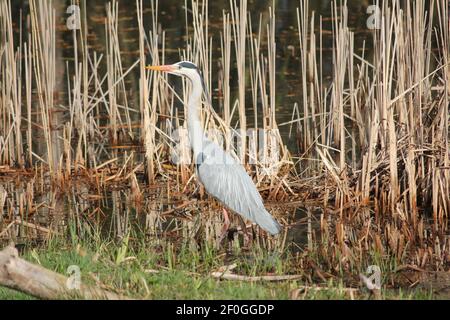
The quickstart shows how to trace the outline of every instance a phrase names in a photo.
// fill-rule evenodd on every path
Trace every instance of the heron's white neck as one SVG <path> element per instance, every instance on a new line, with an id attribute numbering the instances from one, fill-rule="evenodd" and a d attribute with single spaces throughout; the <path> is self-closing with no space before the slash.
<path id="1" fill-rule="evenodd" d="M 194 162 L 196 158 L 197 160 L 197 155 L 202 152 L 202 147 L 204 135 L 199 115 L 199 110 L 201 106 L 201 101 L 202 93 L 203 89 L 201 83 L 201 79 L 197 75 L 198 79 L 191 79 L 192 87 L 192 91 L 189 98 L 188 104 L 187 117 L 188 125 L 188 129 L 190 144 L 194 154 Z"/>

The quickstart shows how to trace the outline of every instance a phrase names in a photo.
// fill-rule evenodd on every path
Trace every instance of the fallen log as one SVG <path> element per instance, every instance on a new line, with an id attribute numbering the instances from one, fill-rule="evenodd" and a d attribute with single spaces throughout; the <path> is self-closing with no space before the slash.
<path id="1" fill-rule="evenodd" d="M 85 285 L 81 283 L 75 286 L 71 285 L 71 279 L 65 276 L 47 269 L 41 266 L 29 262 L 19 257 L 17 249 L 12 244 L 0 251 L 0 286 L 2 286 L 28 294 L 41 299 L 63 299 L 65 298 L 118 300 L 130 298 L 96 287 Z"/>
<path id="2" fill-rule="evenodd" d="M 231 265 L 221 266 L 217 271 L 211 273 L 211 276 L 214 278 L 226 280 L 237 281 L 246 281 L 250 282 L 263 281 L 290 281 L 302 279 L 302 275 L 274 275 L 252 276 L 248 276 L 233 274 L 231 271 L 237 267 L 236 263 Z"/>
<path id="3" fill-rule="evenodd" d="M 273 275 L 253 276 L 249 276 L 239 275 L 231 273 L 212 272 L 211 275 L 214 278 L 226 280 L 237 281 L 245 281 L 249 282 L 264 281 L 290 281 L 303 279 L 301 275 Z"/>

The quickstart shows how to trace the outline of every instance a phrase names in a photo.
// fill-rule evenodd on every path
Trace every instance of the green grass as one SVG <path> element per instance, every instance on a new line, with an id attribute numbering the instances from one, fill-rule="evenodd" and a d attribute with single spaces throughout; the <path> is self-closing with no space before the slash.
<path id="1" fill-rule="evenodd" d="M 34 300 L 35 298 L 17 291 L 11 290 L 7 288 L 0 287 L 0 300 Z"/>
<path id="2" fill-rule="evenodd" d="M 204 242 L 200 248 L 187 241 L 175 244 L 163 238 L 147 237 L 136 235 L 126 237 L 120 241 L 106 240 L 97 235 L 84 235 L 82 240 L 74 232 L 67 239 L 55 238 L 40 246 L 25 246 L 21 255 L 25 259 L 65 275 L 69 266 L 76 265 L 80 268 L 83 283 L 101 286 L 127 296 L 139 299 L 288 299 L 292 291 L 306 284 L 300 281 L 268 282 L 243 282 L 220 280 L 211 277 L 210 273 L 222 266 L 234 263 L 238 266 L 232 272 L 251 276 L 266 274 L 285 274 L 302 272 L 295 269 L 295 261 L 289 253 L 267 252 L 255 246 L 252 250 L 244 252 L 239 249 L 227 254 L 224 250 L 217 251 Z M 349 299 L 349 295 L 342 289 L 344 285 L 340 282 L 330 282 L 326 284 L 316 284 L 330 289 L 317 291 L 312 290 L 298 294 L 301 299 Z M 382 299 L 433 299 L 431 292 L 422 291 L 382 290 Z M 32 299 L 32 297 L 4 288 L 0 288 L 0 299 Z M 354 297 L 360 299 L 369 299 L 369 293 L 365 292 Z"/>
<path id="3" fill-rule="evenodd" d="M 183 250 L 175 256 L 166 248 L 162 245 L 145 245 L 132 248 L 123 241 L 122 245 L 111 242 L 103 243 L 94 249 L 87 245 L 77 244 L 73 246 L 55 239 L 45 246 L 25 250 L 22 256 L 26 260 L 36 263 L 62 274 L 66 274 L 67 268 L 71 265 L 76 265 L 80 268 L 83 282 L 95 285 L 97 278 L 105 286 L 130 297 L 146 299 L 287 299 L 290 290 L 296 287 L 296 282 L 274 283 L 255 283 L 223 281 L 210 277 L 209 273 L 215 270 L 222 262 L 219 255 L 216 256 L 206 250 L 199 254 L 194 253 Z M 31 298 L 7 289 L 0 289 L 0 299 L 18 299 Z M 157 270 L 159 273 L 150 273 L 149 270 Z"/>

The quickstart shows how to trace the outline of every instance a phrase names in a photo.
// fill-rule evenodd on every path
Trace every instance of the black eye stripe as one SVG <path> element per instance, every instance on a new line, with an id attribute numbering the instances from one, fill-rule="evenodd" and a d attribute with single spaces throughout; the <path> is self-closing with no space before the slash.
<path id="1" fill-rule="evenodd" d="M 183 67 L 184 68 L 197 69 L 196 65 L 192 63 L 188 62 L 182 62 L 178 64 L 180 65 L 179 66 Z"/>

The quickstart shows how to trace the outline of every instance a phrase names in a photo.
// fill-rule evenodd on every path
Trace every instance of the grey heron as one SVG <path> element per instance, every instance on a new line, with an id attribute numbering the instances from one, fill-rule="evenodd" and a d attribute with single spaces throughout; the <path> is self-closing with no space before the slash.
<path id="1" fill-rule="evenodd" d="M 255 223 L 272 235 L 278 234 L 282 230 L 280 225 L 265 208 L 263 201 L 253 181 L 242 165 L 238 162 L 227 152 L 222 149 L 219 145 L 207 138 L 202 128 L 199 115 L 199 109 L 201 105 L 202 93 L 207 94 L 202 76 L 198 68 L 194 63 L 187 61 L 182 61 L 171 65 L 149 66 L 145 67 L 151 70 L 160 71 L 179 76 L 183 76 L 190 80 L 192 87 L 188 102 L 187 116 L 189 140 L 196 166 L 196 172 L 199 182 L 203 184 L 206 191 L 224 205 L 223 211 L 225 222 L 222 238 L 228 230 L 230 223 L 226 207 L 245 218 Z"/>

